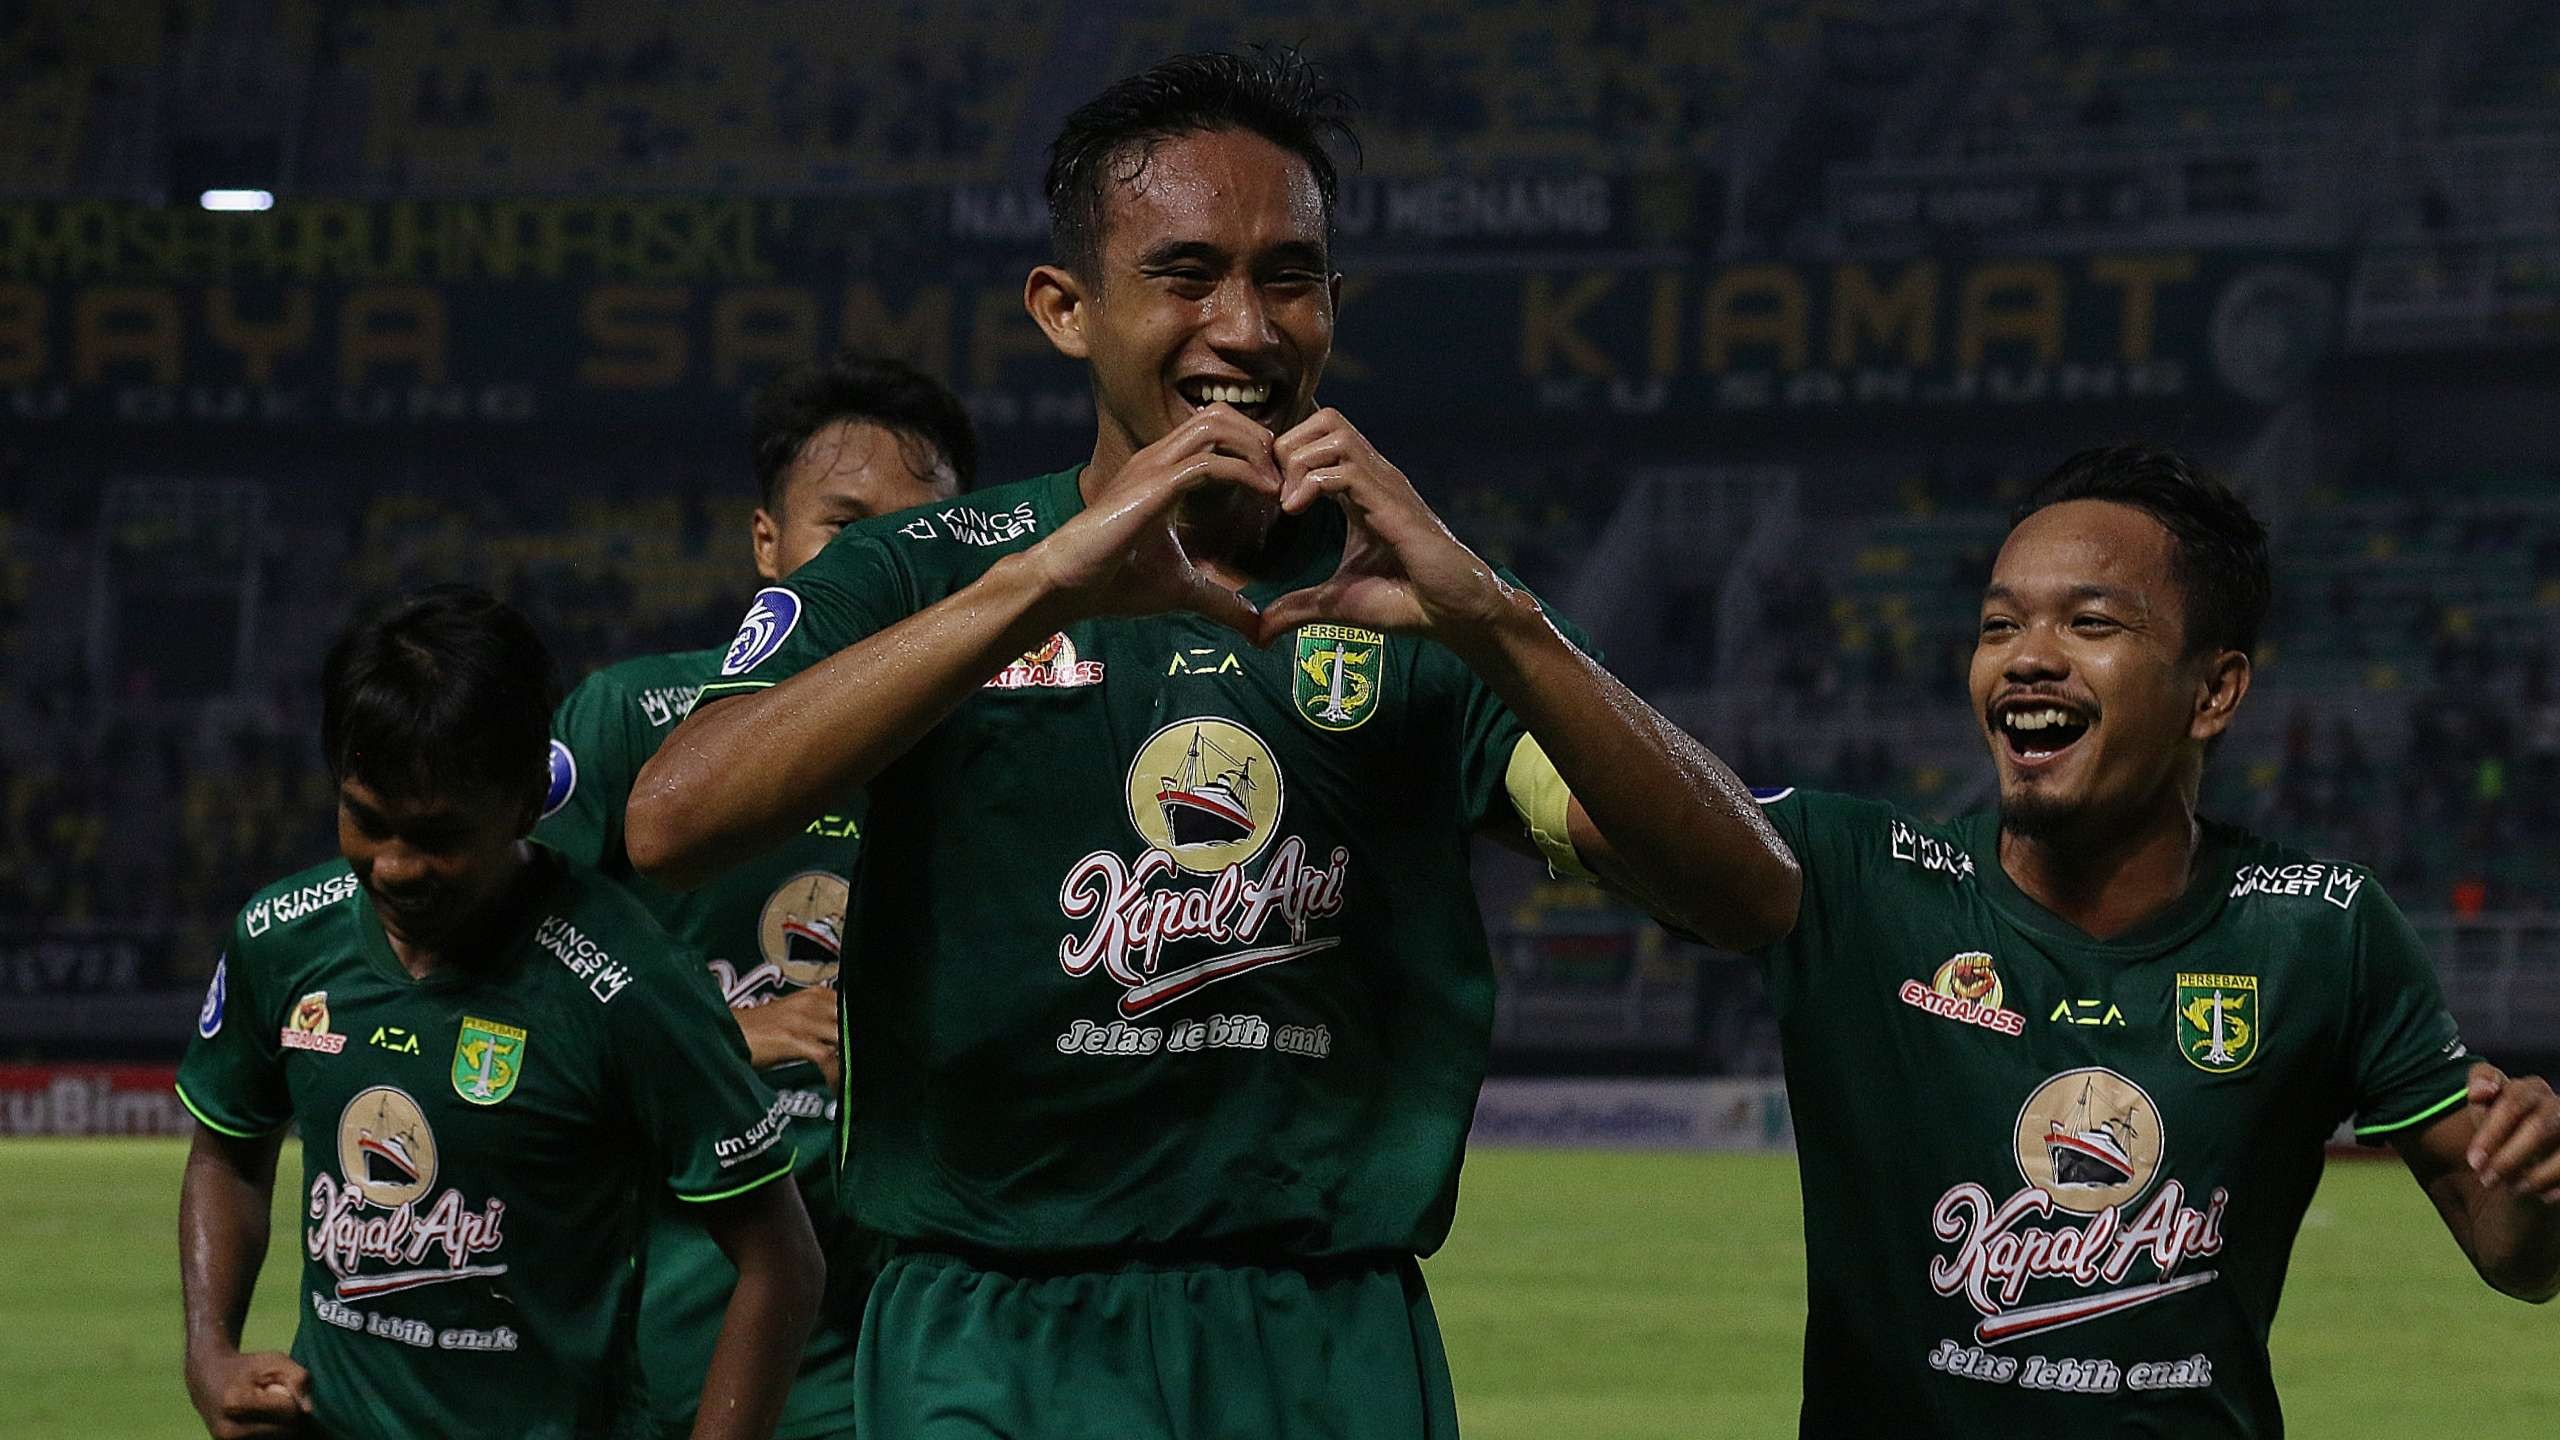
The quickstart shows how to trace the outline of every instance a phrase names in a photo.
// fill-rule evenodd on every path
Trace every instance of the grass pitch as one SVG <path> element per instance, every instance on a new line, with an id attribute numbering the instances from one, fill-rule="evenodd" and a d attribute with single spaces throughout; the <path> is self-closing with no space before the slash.
<path id="1" fill-rule="evenodd" d="M 1651 1440 L 1792 1435 L 1802 1320 L 1801 1248 L 1792 1157 L 1486 1150 L 1471 1157 L 1455 1235 L 1429 1268 L 1470 1440 Z M 2560 1310 L 2524 1307 L 2480 1285 L 2416 1187 L 2394 1161 L 2334 1165 L 2308 1218 L 2273 1342 L 2291 1433 L 2316 1439 L 2445 1433 L 2544 1434 L 2560 1408 Z M 170 1440 L 201 1435 L 181 1388 L 174 1210 L 184 1145 L 173 1141 L 0 1141 L 0 1338 L 0 1438 Z M 290 1336 L 298 1225 L 280 1204 L 272 1254 L 249 1329 L 251 1345 L 281 1347 Z"/>

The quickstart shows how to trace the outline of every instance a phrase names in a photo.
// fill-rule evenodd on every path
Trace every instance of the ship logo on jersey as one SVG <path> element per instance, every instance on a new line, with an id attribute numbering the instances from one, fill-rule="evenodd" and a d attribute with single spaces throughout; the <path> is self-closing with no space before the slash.
<path id="1" fill-rule="evenodd" d="M 460 1192 L 450 1187 L 421 1209 L 434 1187 L 439 1167 L 438 1144 L 421 1106 L 398 1087 L 375 1086 L 356 1093 L 343 1110 L 337 1129 L 337 1174 L 315 1167 L 309 1194 L 305 1240 L 307 1255 L 334 1272 L 336 1299 L 350 1302 L 456 1280 L 505 1274 L 506 1265 L 473 1265 L 473 1257 L 501 1248 L 504 1204 L 493 1198 L 477 1214 L 466 1209 Z M 361 1274 L 367 1259 L 403 1268 Z M 434 1252 L 441 1252 L 442 1266 L 421 1266 Z M 389 1213 L 368 1218 L 367 1209 Z"/>
<path id="2" fill-rule="evenodd" d="M 1166 725 L 1141 745 L 1127 772 L 1126 797 L 1130 822 L 1148 848 L 1133 861 L 1110 849 L 1094 850 L 1070 869 L 1058 892 L 1063 915 L 1090 924 L 1086 934 L 1061 940 L 1058 959 L 1068 975 L 1081 978 L 1099 969 L 1124 987 L 1119 1013 L 1130 1020 L 1221 981 L 1334 948 L 1340 936 L 1309 936 L 1311 922 L 1341 912 L 1349 864 L 1348 848 L 1336 846 L 1325 869 L 1309 864 L 1303 837 L 1276 838 L 1285 800 L 1285 782 L 1271 747 L 1252 730 L 1224 718 L 1196 717 Z M 1217 943 L 1221 953 L 1167 967 L 1167 949 L 1202 941 Z M 1287 932 L 1283 943 L 1260 943 L 1275 924 Z M 1184 885 L 1187 875 L 1206 878 L 1207 886 Z"/>
<path id="3" fill-rule="evenodd" d="M 839 968 L 843 931 L 850 889 L 844 877 L 818 869 L 789 876 L 769 897 L 759 918 L 758 940 L 765 967 L 794 989 L 834 985 Z"/>
<path id="4" fill-rule="evenodd" d="M 555 814 L 565 805 L 574 793 L 578 774 L 575 756 L 568 746 L 556 737 L 549 741 L 547 786 L 540 818 L 546 819 Z"/>
<path id="5" fill-rule="evenodd" d="M 2190 1063 L 2209 1073 L 2228 1073 L 2245 1067 L 2258 1051 L 2263 1022 L 2258 976 L 2208 972 L 2176 974 L 2175 1000 L 2177 1037 L 2181 1052 Z"/>
<path id="6" fill-rule="evenodd" d="M 321 990 L 304 994 L 293 1006 L 279 1035 L 280 1047 L 333 1055 L 341 1053 L 347 1041 L 346 1035 L 332 1033 L 327 991 Z"/>
<path id="7" fill-rule="evenodd" d="M 1375 713 L 1383 684 L 1383 660 L 1387 638 L 1379 632 L 1333 624 L 1308 624 L 1298 628 L 1293 673 L 1293 700 L 1300 716 L 1318 729 L 1340 732 L 1358 728 Z"/>
<path id="8" fill-rule="evenodd" d="M 794 629 L 801 613 L 801 602 L 794 592 L 782 587 L 768 587 L 757 592 L 735 638 L 725 654 L 719 674 L 724 678 L 745 674 L 779 651 Z"/>
<path id="9" fill-rule="evenodd" d="M 2038 1089 L 2023 1107 L 2017 1124 L 2016 1151 L 2020 1172 L 2027 1182 L 2051 1195 L 2057 1207 L 2079 1215 L 2096 1215 L 2134 1199 L 2148 1189 L 2160 1166 L 2164 1141 L 2158 1108 L 2133 1081 L 2102 1068 L 2087 1068 L 2054 1077 Z"/>
<path id="10" fill-rule="evenodd" d="M 338 1163 L 346 1184 L 366 1205 L 392 1211 L 421 1198 L 432 1188 L 438 1172 L 438 1145 L 419 1104 L 401 1089 L 379 1085 L 360 1092 L 343 1111 L 338 1129 Z"/>
<path id="11" fill-rule="evenodd" d="M 1213 875 L 1257 857 L 1271 841 L 1283 803 L 1284 782 L 1270 747 L 1250 729 L 1223 719 L 1203 718 L 1180 722 L 1159 731 L 1142 746 L 1129 772 L 1127 798 L 1131 823 L 1151 845 L 1170 854 L 1177 865 L 1193 874 Z"/>
<path id="12" fill-rule="evenodd" d="M 2015 1121 L 2014 1158 L 2024 1186 L 1998 1202 L 1988 1187 L 1968 1181 L 1947 1189 L 1930 1213 L 1933 1236 L 1956 1250 L 1929 1261 L 1928 1278 L 1937 1295 L 1966 1297 L 1979 1317 L 1972 1340 L 1992 1347 L 2132 1310 L 2217 1280 L 2216 1270 L 2182 1270 L 2188 1261 L 2221 1253 L 2229 1191 L 2217 1188 L 2202 1211 L 2189 1206 L 2180 1180 L 2160 1181 L 2167 1146 L 2161 1113 L 2143 1087 L 2111 1069 L 2090 1066 L 2057 1074 L 2034 1089 Z M 2066 1288 L 2063 1297 L 2026 1303 L 2030 1285 Z M 2050 1230 L 2034 1222 L 2060 1218 Z"/>
<path id="13" fill-rule="evenodd" d="M 2023 1034 L 2027 1017 L 2004 1007 L 2005 989 L 1990 953 L 1976 951 L 1957 954 L 1941 965 L 1925 988 L 1916 979 L 1903 981 L 1899 997 L 1904 1003 L 1936 1016 L 2015 1037 Z"/>
<path id="14" fill-rule="evenodd" d="M 985 683 L 984 688 L 999 690 L 1080 688 L 1100 684 L 1106 671 L 1103 661 L 1081 659 L 1072 640 L 1060 631 L 1036 648 L 1011 662 Z"/>
<path id="15" fill-rule="evenodd" d="M 528 1035 L 522 1028 L 467 1015 L 461 1020 L 451 1072 L 452 1087 L 461 1098 L 476 1105 L 496 1105 L 511 1095 L 520 1078 Z"/>

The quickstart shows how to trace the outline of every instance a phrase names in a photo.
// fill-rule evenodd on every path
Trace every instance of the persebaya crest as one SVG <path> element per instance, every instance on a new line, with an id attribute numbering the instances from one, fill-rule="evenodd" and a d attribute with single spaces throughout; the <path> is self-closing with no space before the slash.
<path id="1" fill-rule="evenodd" d="M 463 1100 L 480 1105 L 496 1105 L 512 1093 L 521 1075 L 528 1033 L 522 1028 L 466 1015 L 461 1022 L 451 1070 L 453 1089 Z"/>
<path id="2" fill-rule="evenodd" d="M 1347 626 L 1318 623 L 1298 628 L 1293 670 L 1293 700 L 1302 719 L 1322 730 L 1349 731 L 1365 723 L 1376 712 L 1383 684 L 1386 637 L 1378 632 Z"/>
<path id="3" fill-rule="evenodd" d="M 2221 973 L 2179 973 L 2176 977 L 2176 1025 L 2180 1051 L 2191 1064 L 2209 1073 L 2227 1073 L 2244 1067 L 2257 1053 L 2264 1025 L 2258 976 Z"/>

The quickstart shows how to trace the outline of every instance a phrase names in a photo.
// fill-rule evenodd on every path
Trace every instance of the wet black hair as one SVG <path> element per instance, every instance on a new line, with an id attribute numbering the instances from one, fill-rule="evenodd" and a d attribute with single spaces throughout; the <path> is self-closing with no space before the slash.
<path id="1" fill-rule="evenodd" d="M 1326 233 L 1330 240 L 1338 178 L 1327 140 L 1346 146 L 1356 159 L 1359 143 L 1347 120 L 1351 101 L 1294 47 L 1254 46 L 1241 53 L 1211 52 L 1177 55 L 1112 85 L 1069 115 L 1051 146 L 1045 181 L 1054 258 L 1077 275 L 1094 279 L 1102 247 L 1108 184 L 1135 182 L 1158 143 L 1181 135 L 1231 130 L 1255 133 L 1305 161 L 1323 205 Z"/>
<path id="2" fill-rule="evenodd" d="M 2103 500 L 2139 508 L 2160 523 L 2174 539 L 2172 571 L 2183 597 L 2186 653 L 2191 656 L 2228 650 L 2254 654 L 2271 604 L 2272 580 L 2265 527 L 2226 483 L 2173 451 L 2153 445 L 2130 443 L 2091 448 L 2072 455 L 2034 487 L 2012 516 L 2012 528 L 2040 510 L 2072 500 Z"/>
<path id="3" fill-rule="evenodd" d="M 538 805 L 547 786 L 554 675 L 550 655 L 531 623 L 515 608 L 474 586 L 438 585 L 407 595 L 351 623 L 329 648 L 322 671 L 322 748 L 333 780 L 356 779 L 379 792 L 411 798 L 493 795 Z"/>
<path id="4" fill-rule="evenodd" d="M 950 463 L 962 492 L 973 487 L 977 462 L 976 437 L 961 400 L 927 374 L 898 360 L 846 349 L 822 361 L 803 363 L 783 372 L 756 392 L 751 419 L 751 455 L 763 507 L 776 510 L 785 474 L 815 433 L 839 421 L 867 421 L 930 444 Z"/>

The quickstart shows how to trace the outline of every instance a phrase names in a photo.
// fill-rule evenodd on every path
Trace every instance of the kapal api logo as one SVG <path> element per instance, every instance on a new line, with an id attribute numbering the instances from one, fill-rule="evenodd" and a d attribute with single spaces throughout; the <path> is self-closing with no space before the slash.
<path id="1" fill-rule="evenodd" d="M 778 652 L 795 628 L 803 607 L 796 593 L 778 586 L 763 588 L 754 596 L 739 631 L 724 656 L 719 675 L 725 678 L 747 673 Z"/>
<path id="2" fill-rule="evenodd" d="M 1279 835 L 1287 788 L 1274 752 L 1252 729 L 1220 717 L 1197 717 L 1164 726 L 1139 747 L 1125 783 L 1129 821 L 1147 848 L 1132 861 L 1115 850 L 1094 850 L 1070 869 L 1058 892 L 1063 915 L 1089 924 L 1084 933 L 1060 940 L 1059 960 L 1067 974 L 1080 978 L 1099 970 L 1124 988 L 1118 1012 L 1131 1020 L 1218 982 L 1334 948 L 1341 937 L 1312 934 L 1312 923 L 1342 910 L 1350 856 L 1338 846 L 1323 869 L 1309 863 L 1303 838 Z M 1169 951 L 1187 954 L 1194 945 L 1217 946 L 1216 953 L 1168 966 Z M 1276 926 L 1286 938 L 1263 943 Z"/>
<path id="3" fill-rule="evenodd" d="M 760 962 L 742 973 L 729 959 L 714 959 L 709 965 L 731 1008 L 749 1008 L 770 1001 L 787 990 L 834 986 L 838 973 L 850 886 L 842 875 L 815 869 L 798 872 L 783 880 L 769 896 L 760 913 L 757 928 Z"/>
<path id="4" fill-rule="evenodd" d="M 2183 1269 L 2189 1261 L 2221 1253 L 2229 1192 L 2217 1188 L 2202 1210 L 2190 1207 L 2182 1183 L 2161 1179 L 2168 1145 L 2161 1111 L 2141 1086 L 2111 1069 L 2089 1066 L 2054 1075 L 2033 1090 L 2014 1121 L 2013 1152 L 2021 1187 L 2000 1200 L 1985 1185 L 1965 1181 L 1946 1190 L 1929 1216 L 1934 1238 L 1954 1249 L 1929 1261 L 1928 1278 L 1937 1295 L 1965 1297 L 1980 1318 L 1973 1331 L 1975 1344 L 1994 1346 L 2131 1310 L 2215 1281 L 2218 1271 Z M 2030 1301 L 2030 1286 L 2062 1295 Z M 2051 1229 L 2034 1222 L 2059 1219 Z"/>
<path id="5" fill-rule="evenodd" d="M 315 1165 L 306 1211 L 305 1252 L 336 1275 L 335 1294 L 339 1301 L 355 1301 L 462 1279 L 503 1275 L 508 1266 L 470 1263 L 502 1246 L 504 1203 L 492 1197 L 477 1213 L 467 1207 L 459 1190 L 449 1187 L 429 1200 L 439 1173 L 438 1143 L 423 1109 L 409 1094 L 393 1086 L 374 1086 L 352 1096 L 337 1122 L 336 1171 Z"/>

